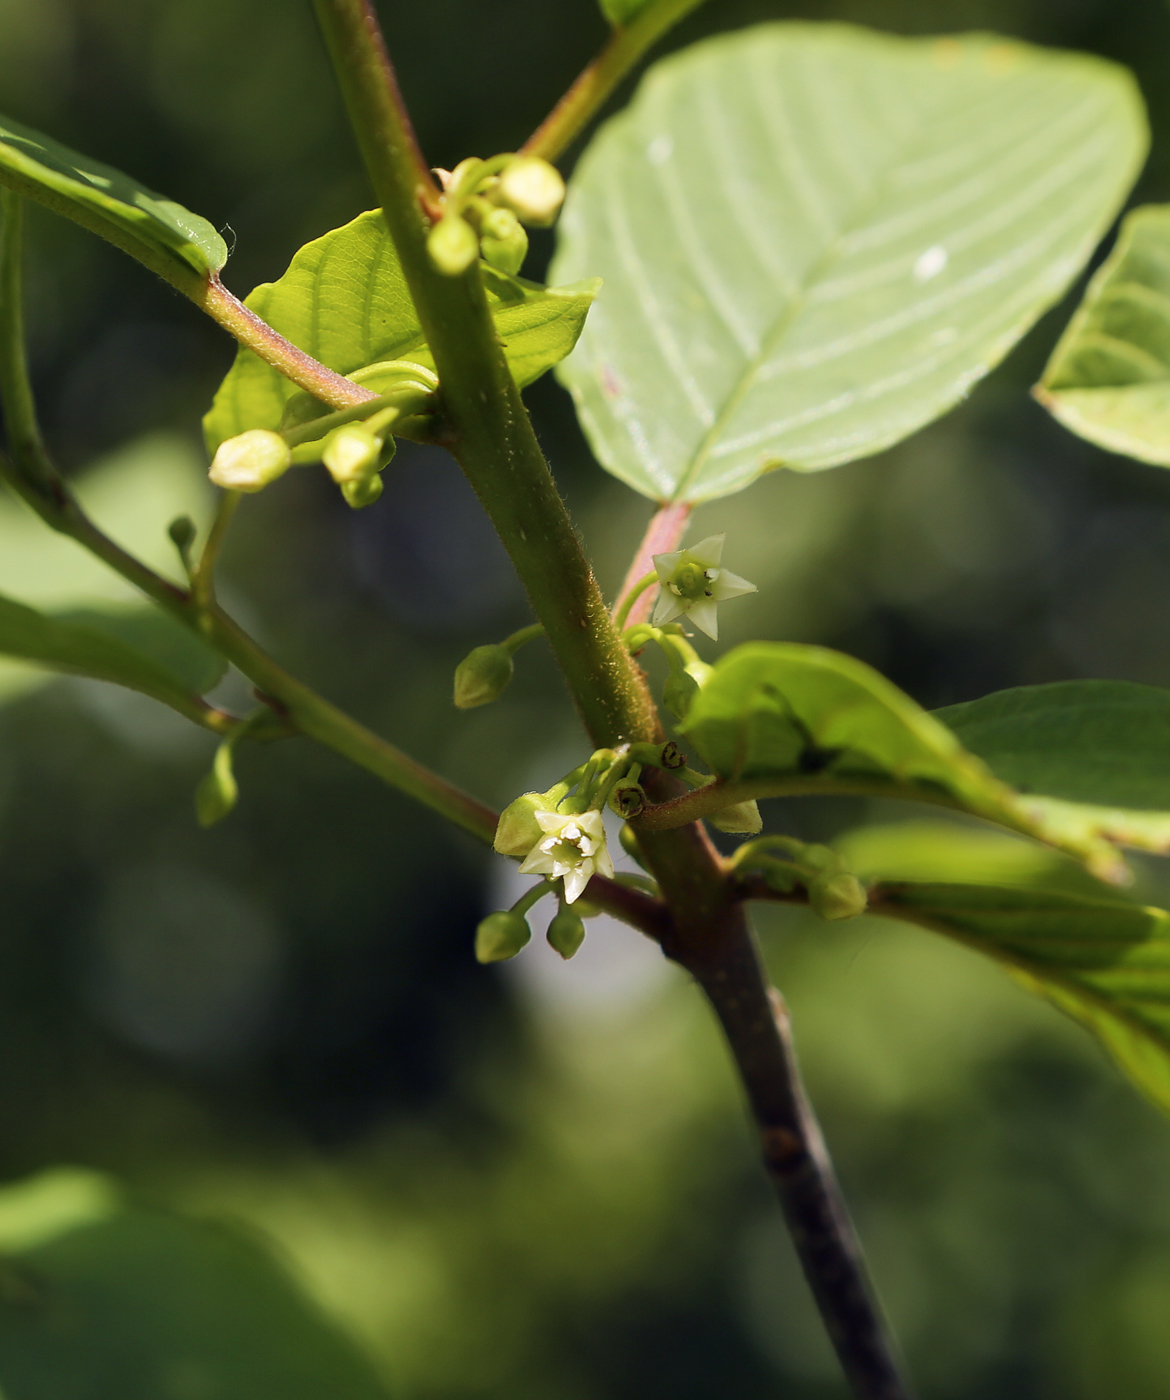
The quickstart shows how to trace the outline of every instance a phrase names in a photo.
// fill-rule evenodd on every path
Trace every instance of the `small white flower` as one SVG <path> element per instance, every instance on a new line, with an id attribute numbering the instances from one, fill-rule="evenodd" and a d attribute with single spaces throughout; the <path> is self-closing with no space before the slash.
<path id="1" fill-rule="evenodd" d="M 652 619 L 654 626 L 661 626 L 685 615 L 714 641 L 718 639 L 717 603 L 758 590 L 755 585 L 721 567 L 720 562 L 725 536 L 721 534 L 707 538 L 688 549 L 652 556 L 661 589 Z"/>
<path id="2" fill-rule="evenodd" d="M 566 902 L 573 903 L 581 895 L 594 873 L 612 877 L 613 867 L 607 848 L 601 812 L 591 811 L 580 814 L 563 814 L 553 811 L 538 810 L 533 815 L 543 835 L 531 849 L 519 868 L 521 874 L 541 874 L 554 878 L 563 878 Z"/>

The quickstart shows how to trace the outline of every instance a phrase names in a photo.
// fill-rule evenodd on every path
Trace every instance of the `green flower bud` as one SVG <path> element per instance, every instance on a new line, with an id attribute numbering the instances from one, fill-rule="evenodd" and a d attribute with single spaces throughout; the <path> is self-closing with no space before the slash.
<path id="1" fill-rule="evenodd" d="M 479 242 L 473 229 L 461 216 L 447 215 L 440 219 L 431 229 L 427 238 L 427 251 L 433 265 L 444 276 L 455 277 L 464 273 L 477 260 L 479 253 Z"/>
<path id="2" fill-rule="evenodd" d="M 374 504 L 383 493 L 383 481 L 378 475 L 344 483 L 340 487 L 342 496 L 351 508 L 360 509 Z"/>
<path id="3" fill-rule="evenodd" d="M 586 932 L 583 920 L 577 913 L 569 909 L 563 909 L 551 920 L 547 933 L 547 942 L 566 960 L 572 958 L 582 945 Z"/>
<path id="4" fill-rule="evenodd" d="M 518 273 L 528 252 L 528 236 L 511 209 L 496 208 L 484 218 L 481 227 L 481 252 L 484 260 L 492 266 L 510 275 Z"/>
<path id="5" fill-rule="evenodd" d="M 476 647 L 459 664 L 454 675 L 454 703 L 457 708 L 469 709 L 493 702 L 501 695 L 513 678 L 514 666 L 512 655 L 506 648 L 497 644 Z"/>
<path id="6" fill-rule="evenodd" d="M 489 915 L 479 923 L 476 933 L 475 954 L 477 961 L 485 964 L 506 960 L 515 956 L 530 941 L 531 931 L 525 918 L 520 914 L 510 911 L 498 911 Z"/>
<path id="7" fill-rule="evenodd" d="M 565 197 L 564 181 L 557 170 L 548 162 L 538 157 L 522 157 L 510 163 L 500 175 L 495 195 L 499 202 L 511 210 L 525 223 L 539 227 L 551 225 L 560 209 Z"/>
<path id="8" fill-rule="evenodd" d="M 711 825 L 720 831 L 731 834 L 755 835 L 762 830 L 762 819 L 756 802 L 752 800 L 725 808 L 707 818 Z"/>
<path id="9" fill-rule="evenodd" d="M 832 921 L 855 917 L 865 912 L 868 903 L 866 890 L 856 876 L 846 871 L 819 875 L 808 884 L 809 905 L 824 919 Z"/>
<path id="10" fill-rule="evenodd" d="M 291 451 L 280 434 L 256 428 L 226 440 L 218 447 L 209 470 L 209 478 L 214 484 L 226 489 L 250 493 L 259 491 L 282 475 L 291 465 Z"/>
<path id="11" fill-rule="evenodd" d="M 666 681 L 663 690 L 663 702 L 668 710 L 679 720 L 684 720 L 693 700 L 699 693 L 699 686 L 693 677 L 684 669 L 672 670 Z"/>
<path id="12" fill-rule="evenodd" d="M 499 819 L 493 844 L 496 852 L 506 856 L 525 857 L 542 837 L 544 833 L 534 817 L 537 810 L 548 810 L 551 804 L 546 800 L 545 794 L 530 792 L 521 795 L 505 808 Z"/>
<path id="13" fill-rule="evenodd" d="M 340 486 L 370 478 L 377 472 L 384 442 L 362 425 L 354 423 L 345 425 L 335 430 L 328 436 L 321 454 L 322 460 L 333 479 Z"/>
<path id="14" fill-rule="evenodd" d="M 232 811 L 238 801 L 238 786 L 234 777 L 232 744 L 225 741 L 217 750 L 212 768 L 196 789 L 195 802 L 197 819 L 201 827 L 208 828 L 220 821 Z"/>
<path id="15" fill-rule="evenodd" d="M 182 556 L 186 557 L 195 539 L 197 532 L 197 528 L 190 516 L 182 515 L 173 520 L 168 527 L 168 535 Z"/>

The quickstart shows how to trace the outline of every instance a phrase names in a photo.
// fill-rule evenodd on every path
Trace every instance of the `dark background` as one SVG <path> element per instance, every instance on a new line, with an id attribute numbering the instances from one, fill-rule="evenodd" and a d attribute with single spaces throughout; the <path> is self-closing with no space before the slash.
<path id="1" fill-rule="evenodd" d="M 0 1168 L 9 1180 L 60 1162 L 109 1170 L 147 1201 L 241 1222 L 271 1241 L 309 1293 L 365 1345 L 402 1397 L 573 1400 L 834 1399 L 842 1394 L 752 1155 L 725 1055 L 695 994 L 634 932 L 597 929 L 579 960 L 560 969 L 535 946 L 504 971 L 474 964 L 471 932 L 504 876 L 481 850 L 338 759 L 299 741 L 245 753 L 239 810 L 210 834 L 196 829 L 191 793 L 210 759 L 210 741 L 133 696 L 8 670 L 0 678 Z M 833 926 L 775 915 L 763 933 L 794 1008 L 810 1079 L 888 1304 L 924 1393 L 939 1400 L 1156 1400 L 1170 1389 L 1170 1130 L 1079 1033 L 972 955 L 888 923 Z M 929 706 L 1016 684 L 1091 675 L 1170 685 L 1170 480 L 1162 471 L 1103 454 L 1061 431 L 1026 394 L 1072 307 L 1070 297 L 959 411 L 884 456 L 809 478 L 779 474 L 700 512 L 691 537 L 726 528 L 729 564 L 761 587 L 722 619 L 728 645 L 753 636 L 816 640 L 864 657 Z M 224 561 L 227 600 L 283 662 L 399 744 L 494 803 L 568 768 L 581 748 L 565 693 L 539 646 L 525 652 L 506 700 L 462 716 L 449 703 L 451 670 L 468 648 L 521 626 L 530 616 L 501 551 L 453 464 L 439 452 L 405 448 L 376 508 L 351 514 L 321 472 L 296 472 L 242 510 Z M 296 247 L 370 204 L 308 8 L 296 0 L 0 0 L 0 109 L 122 169 L 213 220 L 236 246 L 224 280 L 240 295 L 282 271 Z M 143 482 L 185 501 L 200 490 L 199 420 L 234 349 L 216 327 L 114 250 L 36 210 L 31 215 L 29 324 L 37 387 L 50 443 L 67 469 L 102 486 L 109 521 L 160 537 L 168 515 Z M 434 0 L 381 8 L 425 151 L 436 165 L 516 147 L 604 36 L 592 0 Z M 1168 196 L 1170 11 L 1160 0 L 859 0 L 806 4 L 709 0 L 670 44 L 767 18 L 840 18 L 907 33 L 984 28 L 1106 55 L 1134 67 L 1151 108 L 1156 144 L 1135 201 Z M 650 508 L 592 465 L 565 395 L 550 378 L 528 392 L 541 436 L 610 591 L 616 585 Z M 0 504 L 0 587 L 36 602 L 73 604 L 89 595 L 11 502 Z M 772 811 L 771 826 L 820 839 L 863 819 L 860 804 L 807 802 Z M 538 276 L 552 239 L 539 237 L 528 272 Z"/>

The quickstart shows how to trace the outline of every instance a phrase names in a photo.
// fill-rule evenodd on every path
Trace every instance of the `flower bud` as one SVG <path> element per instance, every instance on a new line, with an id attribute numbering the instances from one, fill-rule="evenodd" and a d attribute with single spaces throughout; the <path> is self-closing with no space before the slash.
<path id="1" fill-rule="evenodd" d="M 510 275 L 518 273 L 528 252 L 528 236 L 511 209 L 496 208 L 483 219 L 481 226 L 481 254 L 488 264 Z"/>
<path id="2" fill-rule="evenodd" d="M 572 958 L 582 945 L 586 931 L 582 918 L 574 910 L 563 909 L 551 920 L 547 933 L 547 942 L 566 960 Z"/>
<path id="3" fill-rule="evenodd" d="M 440 219 L 431 229 L 427 238 L 427 251 L 433 265 L 444 276 L 455 277 L 461 275 L 477 260 L 479 252 L 479 242 L 473 229 L 461 216 L 447 215 Z"/>
<path id="4" fill-rule="evenodd" d="M 832 921 L 855 917 L 865 912 L 868 903 L 866 890 L 856 876 L 849 872 L 840 870 L 835 873 L 828 873 L 818 876 L 808 884 L 809 905 L 824 919 Z"/>
<path id="5" fill-rule="evenodd" d="M 510 209 L 525 223 L 539 227 L 548 226 L 553 222 L 564 200 L 566 187 L 558 171 L 548 162 L 538 157 L 520 157 L 508 165 L 501 174 L 495 194 L 500 203 Z"/>
<path id="6" fill-rule="evenodd" d="M 211 770 L 198 785 L 195 796 L 196 815 L 199 825 L 204 828 L 209 828 L 227 816 L 234 808 L 238 799 L 238 787 L 233 773 L 231 748 L 225 744 L 218 750 Z"/>
<path id="7" fill-rule="evenodd" d="M 343 483 L 340 488 L 343 497 L 351 508 L 360 509 L 375 503 L 383 493 L 383 483 L 380 476 L 373 476 Z"/>
<path id="8" fill-rule="evenodd" d="M 322 451 L 322 460 L 334 481 L 340 486 L 369 478 L 376 474 L 384 442 L 360 424 L 347 424 L 333 431 L 327 439 Z"/>
<path id="9" fill-rule="evenodd" d="M 493 702 L 501 695 L 512 679 L 514 672 L 513 656 L 503 646 L 494 644 L 476 647 L 459 664 L 454 675 L 454 703 L 457 708 L 469 709 Z"/>
<path id="10" fill-rule="evenodd" d="M 686 671 L 680 668 L 671 672 L 665 683 L 663 691 L 663 702 L 668 710 L 679 720 L 684 720 L 693 700 L 699 692 L 699 686 L 693 677 Z"/>
<path id="11" fill-rule="evenodd" d="M 762 821 L 756 801 L 752 800 L 729 806 L 706 818 L 715 829 L 730 834 L 755 835 L 762 830 Z"/>
<path id="12" fill-rule="evenodd" d="M 173 519 L 168 527 L 168 535 L 180 553 L 185 556 L 194 542 L 197 532 L 197 527 L 189 515 L 182 515 Z"/>
<path id="13" fill-rule="evenodd" d="M 523 915 L 510 911 L 498 911 L 489 915 L 479 923 L 476 933 L 475 954 L 477 961 L 485 964 L 506 960 L 515 956 L 531 939 L 531 930 Z"/>
<path id="14" fill-rule="evenodd" d="M 210 481 L 226 489 L 244 492 L 257 492 L 283 474 L 291 464 L 291 452 L 285 440 L 277 433 L 256 428 L 222 442 L 216 452 L 209 470 Z"/>
<path id="15" fill-rule="evenodd" d="M 505 808 L 499 819 L 493 845 L 497 853 L 507 856 L 522 857 L 527 855 L 544 834 L 535 817 L 536 810 L 547 810 L 549 805 L 544 794 L 531 792 L 521 795 Z"/>

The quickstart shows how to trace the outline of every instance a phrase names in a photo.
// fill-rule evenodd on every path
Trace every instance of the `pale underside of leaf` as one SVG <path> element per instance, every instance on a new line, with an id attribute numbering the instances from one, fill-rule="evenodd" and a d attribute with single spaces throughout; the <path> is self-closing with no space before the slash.
<path id="1" fill-rule="evenodd" d="M 1155 465 L 1170 466 L 1170 206 L 1147 206 L 1131 212 L 1126 218 L 1114 250 L 1092 280 L 1081 305 L 1058 344 L 1034 393 L 1069 430 L 1107 449 Z"/>
<path id="2" fill-rule="evenodd" d="M 68 149 L 45 135 L 0 115 L 0 180 L 64 213 L 77 212 L 82 222 L 107 224 L 107 235 L 120 242 L 119 234 L 168 251 L 202 275 L 219 271 L 228 259 L 226 243 L 210 222 L 134 181 L 120 171 Z"/>
<path id="3" fill-rule="evenodd" d="M 379 210 L 373 210 L 301 247 L 282 278 L 256 287 L 244 303 L 282 335 L 334 371 L 347 376 L 375 363 L 401 359 L 434 368 L 403 274 Z M 490 272 L 487 289 L 495 323 L 516 380 L 523 388 L 573 349 L 597 289 L 597 280 L 570 287 L 549 288 Z M 205 438 L 212 453 L 222 440 L 252 428 L 279 429 L 286 402 L 299 392 L 296 386 L 248 349 L 241 347 L 204 420 Z"/>
<path id="4" fill-rule="evenodd" d="M 1164 1110 L 1170 1111 L 1170 914 L 1103 889 L 1058 854 L 1004 834 L 937 823 L 912 822 L 848 832 L 837 844 L 848 864 L 869 883 L 872 912 L 940 932 L 996 959 L 1028 990 L 1045 998 L 1093 1032 L 1126 1075 Z"/>
<path id="5" fill-rule="evenodd" d="M 656 499 L 700 501 L 740 489 L 774 466 L 814 471 L 882 450 L 954 405 L 1066 288 L 1113 217 L 1143 158 L 1147 140 L 1140 100 L 1128 74 L 1099 60 L 1047 52 L 982 35 L 913 42 L 839 25 L 780 24 L 751 29 L 703 43 L 653 68 L 631 107 L 605 126 L 573 178 L 552 275 L 558 280 L 599 273 L 606 284 L 577 350 L 560 368 L 599 461 L 637 490 Z"/>

